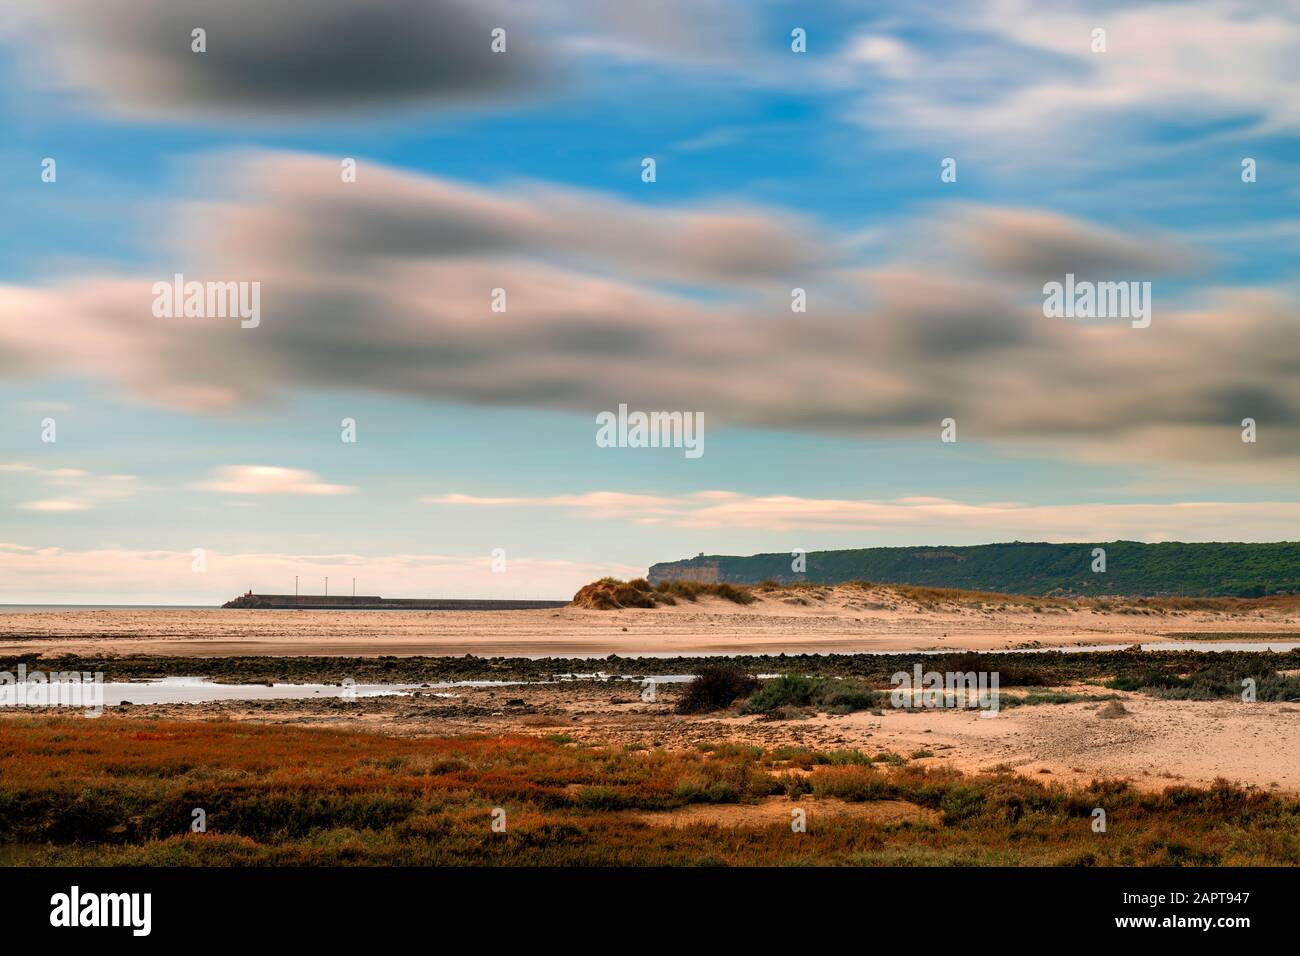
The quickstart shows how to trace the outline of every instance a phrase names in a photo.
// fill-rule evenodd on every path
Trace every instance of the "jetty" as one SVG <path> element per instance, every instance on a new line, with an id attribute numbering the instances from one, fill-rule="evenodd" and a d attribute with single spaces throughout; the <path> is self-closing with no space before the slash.
<path id="1" fill-rule="evenodd" d="M 222 605 L 225 609 L 339 610 L 413 610 L 470 611 L 555 609 L 567 606 L 570 602 L 566 600 L 462 599 L 384 598 L 378 596 L 290 594 L 257 594 L 249 591 Z"/>

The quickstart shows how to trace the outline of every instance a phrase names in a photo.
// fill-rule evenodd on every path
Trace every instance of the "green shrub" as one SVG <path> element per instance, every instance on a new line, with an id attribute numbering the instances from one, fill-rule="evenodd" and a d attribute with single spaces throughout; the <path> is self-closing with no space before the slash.
<path id="1" fill-rule="evenodd" d="M 872 708 L 878 703 L 881 693 L 856 682 L 824 678 L 812 678 L 799 675 L 783 675 L 763 682 L 761 686 L 748 700 L 741 711 L 746 714 L 771 714 L 781 708 L 818 708 L 834 713 L 845 713 Z"/>
<path id="2" fill-rule="evenodd" d="M 784 675 L 780 677 L 764 681 L 760 687 L 748 700 L 742 709 L 743 714 L 768 713 L 782 707 L 805 707 L 811 705 L 816 684 L 812 679 L 797 675 Z"/>
<path id="3" fill-rule="evenodd" d="M 759 687 L 759 681 L 752 676 L 736 668 L 723 664 L 711 664 L 701 668 L 699 674 L 686 687 L 675 708 L 678 713 L 687 714 L 708 712 L 727 708 L 737 699 L 748 696 Z"/>
<path id="4" fill-rule="evenodd" d="M 961 822 L 977 815 L 982 811 L 986 798 L 980 790 L 971 787 L 953 786 L 944 793 L 940 801 L 939 808 L 943 813 L 944 823 L 949 824 Z"/>

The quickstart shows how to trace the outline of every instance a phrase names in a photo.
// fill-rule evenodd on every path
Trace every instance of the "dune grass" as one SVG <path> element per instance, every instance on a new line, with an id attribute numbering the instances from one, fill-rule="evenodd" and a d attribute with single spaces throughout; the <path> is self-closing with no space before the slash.
<path id="1" fill-rule="evenodd" d="M 576 593 L 571 603 L 575 606 L 605 610 L 628 608 L 653 608 L 663 605 L 677 605 L 679 599 L 696 603 L 701 596 L 716 596 L 745 606 L 757 600 L 751 588 L 727 583 L 707 583 L 685 580 L 662 581 L 652 586 L 644 577 L 628 581 L 607 577 L 584 586 Z"/>

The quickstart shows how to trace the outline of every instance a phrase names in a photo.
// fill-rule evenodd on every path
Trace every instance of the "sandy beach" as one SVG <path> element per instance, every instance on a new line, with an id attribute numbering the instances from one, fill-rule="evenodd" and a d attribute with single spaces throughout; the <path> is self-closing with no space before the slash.
<path id="1" fill-rule="evenodd" d="M 570 607 L 556 610 L 397 612 L 202 610 L 70 610 L 0 613 L 0 653 L 153 654 L 192 657 L 255 655 L 418 656 L 599 657 L 621 655 L 852 653 L 918 650 L 978 650 L 1174 642 L 1191 639 L 1300 640 L 1300 601 L 1242 610 L 1191 610 L 1151 603 L 1115 601 L 1109 610 L 1089 605 L 1033 599 L 1018 603 L 971 600 L 917 600 L 891 588 L 839 586 L 759 595 L 754 604 L 743 606 L 713 596 L 660 608 L 601 611 Z"/>

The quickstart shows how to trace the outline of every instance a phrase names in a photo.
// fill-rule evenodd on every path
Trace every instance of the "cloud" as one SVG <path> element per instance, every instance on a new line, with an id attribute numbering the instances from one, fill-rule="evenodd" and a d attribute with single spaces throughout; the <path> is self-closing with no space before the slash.
<path id="1" fill-rule="evenodd" d="M 323 483 L 310 471 L 271 466 L 238 465 L 218 468 L 213 478 L 198 485 L 199 489 L 232 494 L 267 495 L 300 495 L 313 496 L 349 494 L 357 490 L 354 486 Z"/>
<path id="2" fill-rule="evenodd" d="M 10 474 L 28 477 L 40 489 L 58 489 L 61 494 L 72 496 L 19 503 L 16 507 L 25 510 L 56 513 L 91 510 L 99 500 L 131 497 L 136 492 L 134 475 L 95 475 L 83 469 L 70 467 L 43 468 L 26 463 L 12 463 L 0 463 L 0 474 Z"/>
<path id="3" fill-rule="evenodd" d="M 38 83 L 51 74 L 56 83 L 91 95 L 110 111 L 127 117 L 199 122 L 215 117 L 285 118 L 414 104 L 438 104 L 525 93 L 549 81 L 552 69 L 526 19 L 511 12 L 510 6 L 487 0 L 233 0 L 170 0 L 162 5 L 146 0 L 9 0 L 7 13 L 0 16 L 0 32 L 7 26 L 29 78 Z M 507 28 L 507 53 L 497 55 L 490 50 L 492 28 Z M 207 51 L 192 52 L 191 30 L 206 29 Z"/>
<path id="4" fill-rule="evenodd" d="M 893 230 L 886 256 L 863 260 L 845 236 L 802 217 L 763 207 L 649 207 L 590 193 L 523 185 L 495 192 L 364 164 L 357 184 L 341 185 L 333 159 L 259 152 L 232 161 L 241 187 L 235 196 L 173 209 L 174 268 L 192 278 L 261 281 L 262 323 L 256 330 L 213 319 L 155 319 L 150 310 L 152 277 L 92 276 L 49 288 L 0 287 L 0 365 L 31 375 L 72 371 L 112 380 L 155 403 L 209 414 L 258 405 L 297 391 L 340 387 L 424 400 L 595 413 L 618 407 L 702 412 L 710 429 L 730 426 L 938 440 L 941 419 L 957 418 L 961 442 L 1019 442 L 1062 455 L 1175 461 L 1261 473 L 1300 454 L 1300 341 L 1292 333 L 1296 299 L 1287 289 L 1199 287 L 1176 300 L 1159 280 L 1203 265 L 1196 251 L 1155 232 L 1115 229 L 1041 210 L 960 204 L 937 209 Z M 1041 280 L 1067 274 L 1154 279 L 1152 327 L 1133 330 L 1127 320 L 1088 321 L 1044 318 Z M 1257 444 L 1240 442 L 1240 421 L 1249 416 L 1260 424 Z M 808 312 L 791 313 L 790 289 L 807 289 Z M 507 312 L 491 311 L 492 289 L 507 291 Z M 41 316 L 60 315 L 60 335 L 48 335 Z"/>
<path id="5" fill-rule="evenodd" d="M 955 231 L 953 245 L 967 253 L 976 265 L 1008 277 L 1022 277 L 1040 282 L 1061 278 L 1067 271 L 1082 280 L 1112 280 L 1133 277 L 1149 280 L 1160 276 L 1186 273 L 1204 264 L 1204 256 L 1175 237 L 1144 231 L 1137 233 L 1102 227 L 1049 211 L 1023 208 L 969 206 L 961 206 L 944 220 L 943 227 Z"/>
<path id="6" fill-rule="evenodd" d="M 431 261 L 475 262 L 490 258 L 561 262 L 600 275 L 627 276 L 678 283 L 760 285 L 791 278 L 835 259 L 836 250 L 819 240 L 816 224 L 790 212 L 735 204 L 696 208 L 635 203 L 598 193 L 527 182 L 493 190 L 363 162 L 356 183 L 340 186 L 337 161 L 310 156 L 278 153 L 249 153 L 213 159 L 211 169 L 233 179 L 247 200 L 214 207 L 206 202 L 182 208 L 200 252 L 213 256 L 224 253 L 224 237 L 237 233 L 253 244 L 238 258 L 251 269 L 284 242 L 291 242 L 295 255 L 312 264 L 350 263 L 352 271 Z M 204 240 L 203 221 L 218 227 L 223 238 Z"/>
<path id="7" fill-rule="evenodd" d="M 494 572 L 490 555 L 392 554 L 388 555 L 236 553 L 206 550 L 206 572 L 195 573 L 193 552 L 110 548 L 71 550 L 0 544 L 0 603 L 188 603 L 217 605 L 249 589 L 262 593 L 292 593 L 295 575 L 300 577 L 304 593 L 322 586 L 327 575 L 335 586 L 356 576 L 358 592 L 389 597 L 439 597 L 568 599 L 585 583 L 609 575 L 627 579 L 644 573 L 644 567 L 533 558 L 523 554 L 507 554 L 506 572 Z"/>
<path id="8" fill-rule="evenodd" d="M 454 493 L 424 500 L 447 505 L 562 507 L 585 517 L 671 525 L 685 529 L 736 530 L 745 529 L 816 534 L 846 531 L 881 533 L 905 530 L 910 540 L 944 543 L 995 538 L 1002 540 L 1091 541 L 1117 539 L 1166 540 L 1173 528 L 1178 540 L 1272 541 L 1300 534 L 1300 502 L 1238 502 L 1087 503 L 1064 505 L 1032 505 L 1013 502 L 966 503 L 939 497 L 908 497 L 889 500 L 821 499 L 792 496 L 757 496 L 713 489 L 669 498 L 602 491 L 581 495 L 527 498 L 477 499 Z"/>
<path id="9" fill-rule="evenodd" d="M 592 492 L 586 494 L 553 496 L 537 498 L 519 497 L 480 497 L 455 493 L 424 497 L 420 500 L 427 504 L 484 507 L 535 506 L 539 505 L 569 507 L 596 517 L 620 518 L 629 516 L 670 515 L 675 513 L 675 499 L 648 495 L 611 492 Z"/>
<path id="10" fill-rule="evenodd" d="M 7 403 L 16 412 L 44 416 L 54 413 L 65 413 L 72 412 L 76 406 L 71 403 L 63 401 L 28 399 L 26 400 L 14 400 Z"/>
<path id="11" fill-rule="evenodd" d="M 24 503 L 18 506 L 24 510 L 58 513 L 63 512 L 71 512 L 87 510 L 90 506 L 84 502 L 60 499 L 52 499 Z"/>
<path id="12" fill-rule="evenodd" d="M 1300 7 L 1293 3 L 1259 5 L 1230 0 L 1138 3 L 1122 7 L 1047 0 L 978 0 L 949 8 L 938 18 L 927 4 L 897 4 L 877 23 L 863 26 L 842 48 L 827 75 L 844 90 L 866 89 L 850 116 L 866 127 L 936 144 L 960 144 L 960 157 L 996 155 L 1005 170 L 1028 160 L 1096 164 L 1116 163 L 1136 144 L 1151 144 L 1150 129 L 1176 115 L 1184 127 L 1200 123 L 1218 135 L 1235 124 L 1238 136 L 1300 129 L 1300 73 L 1295 68 L 1295 50 L 1300 47 Z M 1092 52 L 1092 32 L 1099 27 L 1106 31 L 1106 52 Z"/>
<path id="13" fill-rule="evenodd" d="M 626 61 L 665 63 L 678 67 L 728 68 L 752 71 L 754 59 L 762 55 L 758 29 L 751 4 L 729 0 L 658 0 L 652 6 L 634 3 L 609 3 L 604 0 L 561 0 L 548 7 L 565 39 L 564 46 L 579 53 Z"/>
<path id="14" fill-rule="evenodd" d="M 126 118 L 196 123 L 224 120 L 279 122 L 407 107 L 433 108 L 522 99 L 561 88 L 568 61 L 578 60 L 695 70 L 705 69 L 770 80 L 771 57 L 764 57 L 755 18 L 747 4 L 725 0 L 660 0 L 653 8 L 582 0 L 540 0 L 526 4 L 495 0 L 278 0 L 273 5 L 253 0 L 171 0 L 161 6 L 148 0 L 10 0 L 0 17 L 0 40 L 7 35 L 26 79 L 34 86 L 75 90 L 106 111 Z M 506 30 L 506 52 L 492 52 L 492 30 Z M 192 51 L 192 30 L 206 30 L 206 53 Z"/>

